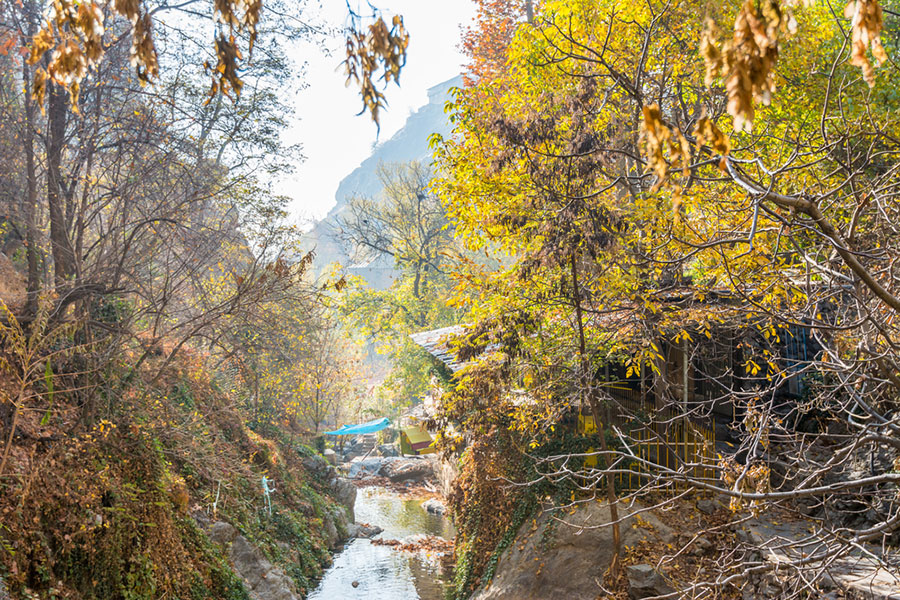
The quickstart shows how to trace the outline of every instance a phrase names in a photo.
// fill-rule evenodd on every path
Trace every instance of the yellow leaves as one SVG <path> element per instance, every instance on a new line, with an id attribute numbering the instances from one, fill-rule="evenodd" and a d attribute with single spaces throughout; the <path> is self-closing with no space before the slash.
<path id="1" fill-rule="evenodd" d="M 99 4 L 95 2 L 84 2 L 74 3 L 69 0 L 55 0 L 51 16 L 36 34 L 32 38 L 28 63 L 35 64 L 48 53 L 52 51 L 49 62 L 45 68 L 36 70 L 33 84 L 32 95 L 42 103 L 48 81 L 51 80 L 68 89 L 73 106 L 77 105 L 78 87 L 90 68 L 100 60 L 103 54 L 104 14 Z"/>
<path id="2" fill-rule="evenodd" d="M 717 45 L 720 34 L 720 30 L 713 19 L 708 18 L 706 22 L 706 26 L 701 36 L 700 49 L 701 56 L 703 57 L 706 69 L 705 78 L 705 84 L 708 88 L 712 86 L 714 79 L 723 68 L 723 56 Z"/>
<path id="3" fill-rule="evenodd" d="M 243 58 L 235 40 L 235 36 L 231 35 L 226 38 L 222 33 L 217 38 L 215 44 L 216 48 L 217 64 L 213 68 L 209 62 L 205 63 L 205 68 L 212 74 L 213 82 L 208 95 L 207 103 L 216 95 L 221 93 L 229 97 L 233 94 L 235 98 L 240 95 L 243 83 L 237 73 L 239 61 Z"/>
<path id="4" fill-rule="evenodd" d="M 693 340 L 689 333 L 685 330 L 681 330 L 679 334 L 677 334 L 674 340 L 676 344 L 682 342 L 680 341 L 686 340 L 693 343 Z"/>
<path id="5" fill-rule="evenodd" d="M 717 126 L 711 119 L 704 115 L 698 121 L 693 132 L 696 140 L 696 146 L 698 150 L 704 146 L 710 146 L 714 152 L 722 157 L 719 167 L 723 170 L 725 169 L 724 162 L 731 150 L 731 144 L 730 140 Z"/>
<path id="6" fill-rule="evenodd" d="M 139 0 L 114 0 L 113 5 L 113 10 L 133 23 L 135 22 L 139 15 Z"/>
<path id="7" fill-rule="evenodd" d="M 152 38 L 151 27 L 152 23 L 149 14 L 145 14 L 141 17 L 137 17 L 133 22 L 132 44 L 131 51 L 131 64 L 135 69 L 139 80 L 143 85 L 158 76 L 159 68 L 156 50 Z"/>
<path id="8" fill-rule="evenodd" d="M 749 358 L 744 364 L 745 371 L 749 374 L 755 376 L 760 372 L 761 368 L 756 362 Z"/>
<path id="9" fill-rule="evenodd" d="M 862 69 L 864 79 L 870 87 L 874 86 L 874 71 L 873 66 L 868 57 L 867 51 L 870 47 L 875 61 L 875 65 L 880 66 L 888 58 L 880 40 L 880 33 L 883 27 L 882 12 L 878 0 L 852 0 L 845 6 L 844 15 L 851 20 L 852 39 L 851 44 L 851 64 Z"/>
<path id="10" fill-rule="evenodd" d="M 32 39 L 31 51 L 28 60 L 28 64 L 35 64 L 43 55 L 47 51 L 51 48 L 55 42 L 55 38 L 53 34 L 52 25 L 48 24 L 40 30 Z"/>
<path id="11" fill-rule="evenodd" d="M 353 82 L 359 86 L 363 102 L 363 109 L 360 114 L 368 110 L 374 122 L 379 123 L 379 111 L 384 105 L 385 95 L 376 88 L 373 79 L 380 61 L 383 73 L 382 77 L 387 84 L 391 81 L 399 82 L 399 75 L 405 63 L 409 37 L 401 16 L 397 15 L 392 18 L 392 26 L 390 30 L 381 16 L 368 27 L 368 31 L 354 30 L 348 34 L 345 45 L 346 57 L 343 63 L 347 77 L 346 86 Z"/>
<path id="12" fill-rule="evenodd" d="M 728 100 L 727 110 L 734 120 L 734 131 L 751 131 L 755 113 L 755 102 L 769 103 L 775 90 L 774 67 L 778 57 L 780 36 L 785 31 L 792 30 L 795 26 L 791 15 L 784 16 L 776 0 L 763 0 L 758 3 L 753 0 L 747 0 L 740 9 L 735 20 L 732 37 L 720 49 L 716 41 L 719 32 L 714 22 L 709 21 L 701 39 L 700 50 L 706 65 L 706 83 L 710 86 L 717 72 L 724 78 Z"/>
<path id="13" fill-rule="evenodd" d="M 659 189 L 666 177 L 668 170 L 668 165 L 664 157 L 663 150 L 666 143 L 671 139 L 671 132 L 662 122 L 659 105 L 655 104 L 643 107 L 643 125 L 642 132 L 645 142 L 645 154 L 651 171 L 655 173 L 657 178 L 657 183 L 654 187 L 654 191 Z"/>
<path id="14" fill-rule="evenodd" d="M 645 155 L 649 168 L 656 176 L 656 181 L 651 191 L 656 193 L 669 178 L 670 165 L 681 169 L 681 176 L 686 179 L 690 177 L 691 148 L 688 141 L 679 129 L 671 130 L 664 123 L 659 105 L 655 103 L 642 108 L 643 114 L 641 133 L 645 148 Z M 675 197 L 676 213 L 678 213 L 677 207 L 680 206 L 680 186 L 676 186 Z"/>

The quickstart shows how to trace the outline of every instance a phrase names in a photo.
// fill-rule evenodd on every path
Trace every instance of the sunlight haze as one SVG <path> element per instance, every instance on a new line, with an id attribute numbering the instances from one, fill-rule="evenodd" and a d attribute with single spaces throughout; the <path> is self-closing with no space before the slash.
<path id="1" fill-rule="evenodd" d="M 370 154 L 375 143 L 389 139 L 404 123 L 410 113 L 426 103 L 426 89 L 458 74 L 465 59 L 459 48 L 460 27 L 469 25 L 474 15 L 474 5 L 468 0 L 455 0 L 440 3 L 410 0 L 376 4 L 385 15 L 402 14 L 410 35 L 409 56 L 400 79 L 401 87 L 391 83 L 385 90 L 389 107 L 381 114 L 381 133 L 367 114 L 356 116 L 362 105 L 356 87 L 346 87 L 342 66 L 344 40 L 340 34 L 328 40 L 331 55 L 325 55 L 313 44 L 299 45 L 292 57 L 299 63 L 307 61 L 307 86 L 292 102 L 296 110 L 294 122 L 283 138 L 290 143 L 302 143 L 305 160 L 294 173 L 280 180 L 276 186 L 277 191 L 291 198 L 290 213 L 306 228 L 310 221 L 322 219 L 334 204 L 337 184 Z M 328 26 L 340 26 L 346 20 L 346 5 L 340 1 L 322 5 L 322 19 Z"/>

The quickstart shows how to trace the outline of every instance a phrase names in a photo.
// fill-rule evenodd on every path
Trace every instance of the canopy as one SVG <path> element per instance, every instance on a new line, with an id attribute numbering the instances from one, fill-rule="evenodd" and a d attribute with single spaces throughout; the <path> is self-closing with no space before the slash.
<path id="1" fill-rule="evenodd" d="M 342 425 L 338 430 L 323 432 L 328 435 L 357 435 L 361 434 L 374 433 L 390 426 L 390 420 L 387 418 L 382 418 L 355 425 Z"/>

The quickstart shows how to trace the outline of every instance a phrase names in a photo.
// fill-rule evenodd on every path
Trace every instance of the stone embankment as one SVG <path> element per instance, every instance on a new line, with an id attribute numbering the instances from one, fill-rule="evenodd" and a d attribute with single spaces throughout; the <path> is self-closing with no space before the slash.
<path id="1" fill-rule="evenodd" d="M 235 571 L 241 578 L 252 600 L 301 600 L 303 596 L 298 593 L 291 578 L 279 567 L 271 563 L 259 548 L 255 546 L 234 526 L 226 522 L 212 519 L 202 511 L 194 514 L 194 518 L 212 542 L 221 546 Z M 381 528 L 364 524 L 354 524 L 354 512 L 357 490 L 351 481 L 338 475 L 334 467 L 323 457 L 317 455 L 302 459 L 303 465 L 309 474 L 325 482 L 335 503 L 326 510 L 323 519 L 323 535 L 330 550 L 339 550 L 348 539 L 359 537 L 369 538 L 381 532 Z M 290 548 L 285 544 L 285 551 L 290 553 Z"/>
<path id="2" fill-rule="evenodd" d="M 546 511 L 533 520 L 527 520 L 510 546 L 501 556 L 493 579 L 487 587 L 476 592 L 472 600 L 544 600 L 548 598 L 596 598 L 602 591 L 597 582 L 609 567 L 614 553 L 611 527 L 607 525 L 610 521 L 609 505 L 591 501 L 573 509 Z M 663 541 L 674 539 L 674 531 L 651 513 L 637 513 L 637 507 L 627 510 L 621 506 L 620 511 L 622 539 L 623 546 L 635 546 L 650 535 Z M 650 597 L 672 591 L 664 578 L 646 565 L 639 565 L 629 575 L 634 581 L 634 598 Z"/>

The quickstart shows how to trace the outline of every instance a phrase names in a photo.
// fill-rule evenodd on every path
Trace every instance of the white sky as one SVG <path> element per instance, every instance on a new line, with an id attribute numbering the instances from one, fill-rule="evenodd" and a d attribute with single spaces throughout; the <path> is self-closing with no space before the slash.
<path id="1" fill-rule="evenodd" d="M 295 107 L 295 120 L 284 136 L 285 142 L 302 144 L 306 161 L 276 185 L 277 191 L 292 198 L 291 213 L 301 223 L 324 217 L 335 202 L 334 194 L 340 181 L 369 156 L 376 139 L 377 129 L 368 114 L 356 116 L 363 104 L 354 86 L 347 88 L 340 64 L 343 59 L 343 37 L 339 35 L 329 41 L 330 57 L 312 44 L 300 46 L 293 57 L 298 62 L 307 62 L 306 79 L 309 87 L 299 92 L 291 104 Z M 410 36 L 407 63 L 401 74 L 401 88 L 391 83 L 386 92 L 389 108 L 381 114 L 380 141 L 388 140 L 404 123 L 409 113 L 426 103 L 426 89 L 458 74 L 465 60 L 459 49 L 460 27 L 471 23 L 476 9 L 470 0 L 372 0 L 388 21 L 395 14 L 401 14 Z M 340 28 L 346 21 L 348 7 L 342 0 L 324 0 L 320 6 L 323 22 Z"/>

